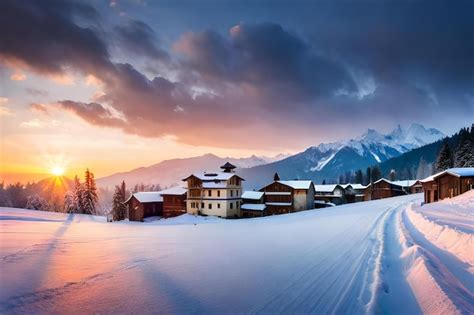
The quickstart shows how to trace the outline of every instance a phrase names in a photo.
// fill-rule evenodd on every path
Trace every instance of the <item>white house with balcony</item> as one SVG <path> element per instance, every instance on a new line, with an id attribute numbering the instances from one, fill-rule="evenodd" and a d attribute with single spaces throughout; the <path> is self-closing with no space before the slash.
<path id="1" fill-rule="evenodd" d="M 187 183 L 188 194 L 186 202 L 187 213 L 201 215 L 209 215 L 227 218 L 240 217 L 240 207 L 242 203 L 242 182 L 244 179 L 234 173 L 235 166 L 227 162 L 225 165 L 221 166 L 222 171 L 218 172 L 197 172 L 192 174 L 183 180 Z"/>

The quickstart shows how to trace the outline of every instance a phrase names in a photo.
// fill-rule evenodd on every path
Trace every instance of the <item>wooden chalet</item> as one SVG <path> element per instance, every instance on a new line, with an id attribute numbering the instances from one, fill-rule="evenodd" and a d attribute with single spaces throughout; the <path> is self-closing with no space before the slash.
<path id="1" fill-rule="evenodd" d="M 130 221 L 143 221 L 144 218 L 154 216 L 163 216 L 163 199 L 160 192 L 138 192 L 131 195 L 125 202 L 127 206 L 128 210 L 128 217 Z"/>
<path id="2" fill-rule="evenodd" d="M 177 186 L 160 192 L 163 199 L 163 217 L 168 218 L 178 216 L 186 213 L 186 201 L 187 189 Z"/>
<path id="3" fill-rule="evenodd" d="M 315 192 L 314 199 L 315 207 L 318 208 L 324 207 L 324 203 L 335 205 L 339 205 L 344 203 L 344 187 L 338 184 L 326 184 L 324 185 L 314 185 Z"/>
<path id="4" fill-rule="evenodd" d="M 314 186 L 312 181 L 304 180 L 282 181 L 278 180 L 260 189 L 264 194 L 267 215 L 280 214 L 288 213 L 305 210 L 312 209 L 314 208 Z"/>
<path id="5" fill-rule="evenodd" d="M 435 202 L 442 199 L 455 197 L 468 191 L 474 188 L 474 167 L 470 167 L 468 168 L 451 168 L 431 176 L 421 181 L 424 193 L 424 202 L 427 203 Z"/>
<path id="6" fill-rule="evenodd" d="M 424 190 L 422 190 L 422 185 L 420 180 L 400 180 L 396 181 L 392 181 L 393 184 L 397 185 L 402 187 L 403 189 L 407 194 L 420 193 Z"/>
<path id="7" fill-rule="evenodd" d="M 245 218 L 254 217 L 260 217 L 266 215 L 266 207 L 264 199 L 264 192 L 258 191 L 244 191 L 242 195 L 241 216 Z"/>
<path id="8" fill-rule="evenodd" d="M 405 195 L 407 194 L 402 186 L 396 184 L 384 178 L 381 178 L 375 182 L 368 185 L 366 189 L 365 188 L 364 199 L 365 201 L 381 199 L 399 196 Z"/>

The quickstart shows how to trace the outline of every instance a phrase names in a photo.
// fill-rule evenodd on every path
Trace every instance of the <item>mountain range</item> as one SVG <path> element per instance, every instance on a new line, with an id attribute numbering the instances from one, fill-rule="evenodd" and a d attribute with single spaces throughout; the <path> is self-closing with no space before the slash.
<path id="1" fill-rule="evenodd" d="M 227 161 L 242 169 L 245 169 L 274 162 L 285 158 L 289 156 L 288 154 L 279 154 L 273 157 L 260 157 L 255 155 L 245 158 L 219 157 L 213 154 L 205 154 L 205 155 L 187 158 L 183 158 L 166 160 L 150 166 L 137 168 L 130 171 L 118 173 L 97 179 L 98 186 L 111 188 L 120 183 L 124 180 L 129 188 L 138 184 L 159 184 L 162 188 L 167 187 L 174 186 L 180 183 L 183 178 L 196 171 L 205 170 L 216 170 Z"/>
<path id="2" fill-rule="evenodd" d="M 282 179 L 309 179 L 318 183 L 325 179 L 329 181 L 337 179 L 339 175 L 347 171 L 353 171 L 380 163 L 425 145 L 440 140 L 446 136 L 440 131 L 433 128 L 426 128 L 419 124 L 413 124 L 406 128 L 399 126 L 387 134 L 382 134 L 373 129 L 369 129 L 361 136 L 353 139 L 321 144 L 307 148 L 305 151 L 289 156 L 280 155 L 274 158 L 256 157 L 238 159 L 226 158 L 221 158 L 212 154 L 189 158 L 167 160 L 151 166 L 139 168 L 128 172 L 120 173 L 98 179 L 98 184 L 102 186 L 112 186 L 124 180 L 129 186 L 141 183 L 150 184 L 159 183 L 162 187 L 175 185 L 192 172 L 200 170 L 215 170 L 226 161 L 238 166 L 237 173 L 247 180 L 243 183 L 246 189 L 259 188 L 273 179 L 274 172 L 278 172 Z"/>

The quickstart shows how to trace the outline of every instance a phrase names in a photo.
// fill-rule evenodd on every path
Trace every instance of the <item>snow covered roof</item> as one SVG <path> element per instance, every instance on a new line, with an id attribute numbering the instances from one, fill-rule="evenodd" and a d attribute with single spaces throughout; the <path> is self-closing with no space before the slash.
<path id="1" fill-rule="evenodd" d="M 261 199 L 264 194 L 264 192 L 254 191 L 244 191 L 241 197 L 243 199 L 248 199 L 257 200 Z"/>
<path id="2" fill-rule="evenodd" d="M 342 188 L 344 188 L 341 185 L 337 184 L 328 184 L 324 185 L 314 185 L 315 189 L 315 192 L 333 192 L 338 186 Z"/>
<path id="3" fill-rule="evenodd" d="M 474 167 L 467 167 L 465 168 L 451 168 L 444 171 L 439 172 L 426 178 L 421 180 L 422 183 L 426 183 L 432 181 L 436 178 L 447 173 L 457 177 L 467 177 L 474 176 Z"/>
<path id="4" fill-rule="evenodd" d="M 128 202 L 132 197 L 132 196 L 136 198 L 139 202 L 144 203 L 157 202 L 161 202 L 164 200 L 163 199 L 160 192 L 155 192 L 137 192 L 130 196 L 126 202 Z"/>
<path id="5" fill-rule="evenodd" d="M 179 186 L 176 186 L 159 192 L 161 195 L 182 195 L 186 193 L 187 191 L 187 189 Z"/>
<path id="6" fill-rule="evenodd" d="M 395 182 L 393 182 L 389 180 L 384 178 L 380 178 L 380 179 L 374 182 L 374 184 L 378 183 L 379 182 L 384 181 L 390 184 L 400 186 L 404 186 L 399 184 L 398 184 Z"/>
<path id="7" fill-rule="evenodd" d="M 458 177 L 467 177 L 474 176 L 474 167 L 467 167 L 463 168 L 451 168 L 446 170 L 445 172 Z"/>
<path id="8" fill-rule="evenodd" d="M 350 185 L 353 189 L 358 190 L 362 190 L 368 187 L 361 184 L 348 184 L 349 187 Z"/>
<path id="9" fill-rule="evenodd" d="M 418 180 L 401 180 L 397 181 L 392 181 L 393 184 L 398 185 L 404 187 L 410 187 L 414 185 Z"/>
<path id="10" fill-rule="evenodd" d="M 278 182 L 284 185 L 286 185 L 293 188 L 294 189 L 309 189 L 312 183 L 312 181 L 308 180 L 280 180 Z"/>
<path id="11" fill-rule="evenodd" d="M 290 203 L 284 202 L 267 202 L 266 205 L 279 206 L 292 206 L 292 205 L 291 201 Z"/>
<path id="12" fill-rule="evenodd" d="M 243 180 L 241 177 L 234 173 L 226 172 L 196 172 L 187 177 L 187 178 L 183 179 L 183 181 L 187 180 L 189 177 L 194 176 L 203 181 L 225 181 L 233 177 L 234 176 L 236 176 Z"/>
<path id="13" fill-rule="evenodd" d="M 264 211 L 266 209 L 266 205 L 264 204 L 242 204 L 241 207 L 242 210 L 260 211 Z"/>
<path id="14" fill-rule="evenodd" d="M 265 193 L 264 191 L 265 195 L 291 195 L 291 192 L 271 192 L 265 191 Z"/>

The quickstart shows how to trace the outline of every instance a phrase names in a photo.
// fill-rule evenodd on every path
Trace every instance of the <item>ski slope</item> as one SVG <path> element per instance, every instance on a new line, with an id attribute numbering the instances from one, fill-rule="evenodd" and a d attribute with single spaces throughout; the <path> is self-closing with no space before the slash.
<path id="1" fill-rule="evenodd" d="M 125 222 L 107 223 L 104 218 L 81 215 L 69 215 L 0 207 L 1 246 L 0 313 L 196 313 L 217 314 L 240 313 L 392 313 L 434 313 L 441 310 L 451 313 L 468 313 L 472 308 L 472 266 L 449 253 L 454 247 L 444 247 L 417 228 L 422 226 L 410 212 L 418 213 L 422 195 L 412 195 L 270 217 L 238 220 L 185 216 L 147 223 Z M 449 276 L 435 268 L 431 268 L 432 260 L 449 269 Z M 420 281 L 435 288 L 428 293 L 419 286 Z"/>

